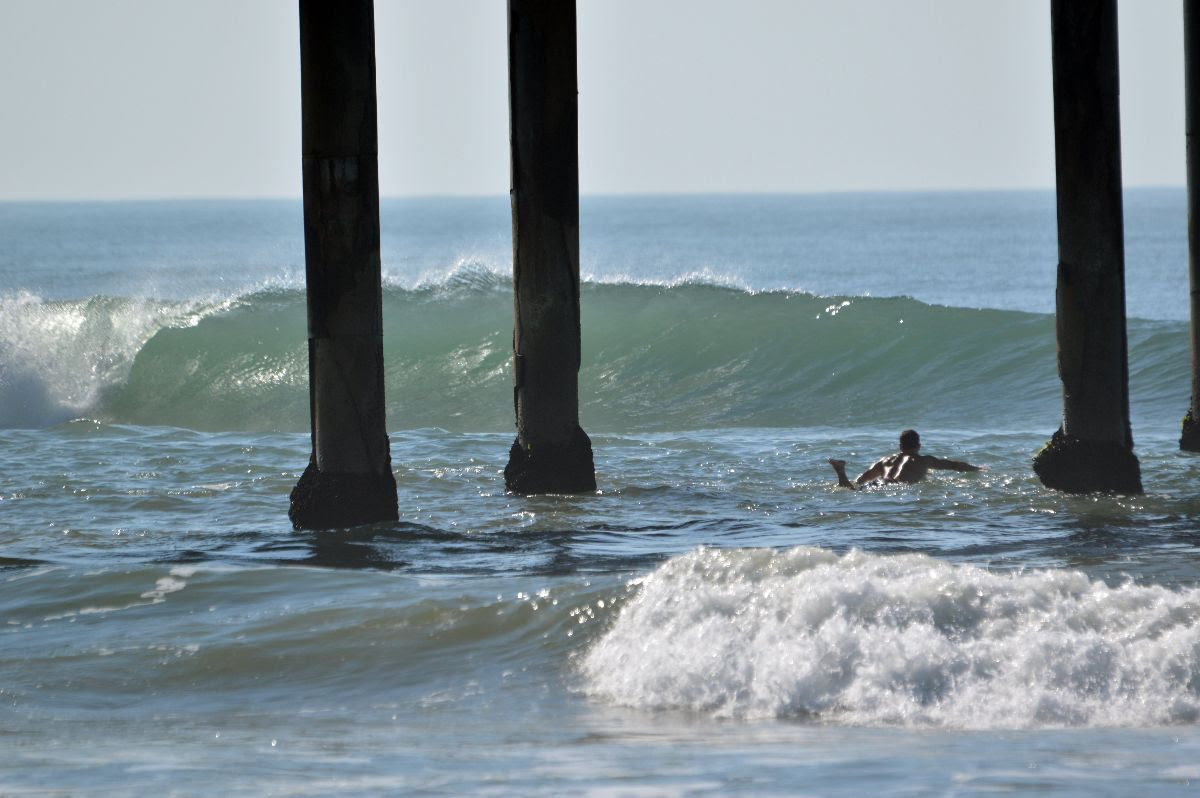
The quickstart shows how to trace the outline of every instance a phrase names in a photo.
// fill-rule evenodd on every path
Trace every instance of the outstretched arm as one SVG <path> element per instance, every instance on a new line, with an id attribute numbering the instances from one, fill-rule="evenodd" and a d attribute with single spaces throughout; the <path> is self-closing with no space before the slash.
<path id="1" fill-rule="evenodd" d="M 951 470 L 963 472 L 972 472 L 984 470 L 982 468 L 965 462 L 938 458 L 929 456 L 926 462 L 927 467 L 934 469 Z"/>

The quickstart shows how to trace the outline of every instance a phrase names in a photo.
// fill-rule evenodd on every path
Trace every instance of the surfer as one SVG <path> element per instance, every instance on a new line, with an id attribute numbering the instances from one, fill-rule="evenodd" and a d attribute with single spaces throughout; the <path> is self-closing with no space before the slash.
<path id="1" fill-rule="evenodd" d="M 879 459 L 852 482 L 846 475 L 844 460 L 829 458 L 828 462 L 833 468 L 838 478 L 838 486 L 855 489 L 865 484 L 876 481 L 883 483 L 914 483 L 924 479 L 930 469 L 951 470 L 965 472 L 979 471 L 983 468 L 963 462 L 938 458 L 920 453 L 920 436 L 915 430 L 905 429 L 899 436 L 900 452 Z"/>

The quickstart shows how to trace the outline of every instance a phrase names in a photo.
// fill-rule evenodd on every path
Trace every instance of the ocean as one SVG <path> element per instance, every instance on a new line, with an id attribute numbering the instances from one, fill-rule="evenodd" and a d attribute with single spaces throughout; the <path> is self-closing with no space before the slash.
<path id="1" fill-rule="evenodd" d="M 293 532 L 285 513 L 309 451 L 302 216 L 299 200 L 0 204 L 0 795 L 811 795 L 1192 795 L 1200 788 L 1200 461 L 1177 450 L 1190 390 L 1185 193 L 1179 188 L 1126 191 L 1127 294 L 1132 426 L 1145 495 L 1066 496 L 1040 487 L 1029 461 L 1060 423 L 1054 335 L 1055 219 L 1053 192 L 584 197 L 581 204 L 582 315 L 581 424 L 593 440 L 599 490 L 590 496 L 506 496 L 502 473 L 512 439 L 510 226 L 507 197 L 384 199 L 381 209 L 387 416 L 401 521 L 333 532 Z M 919 485 L 839 491 L 826 457 L 846 458 L 854 474 L 893 449 L 903 427 L 919 429 L 926 452 L 984 466 L 982 473 L 937 472 Z"/>

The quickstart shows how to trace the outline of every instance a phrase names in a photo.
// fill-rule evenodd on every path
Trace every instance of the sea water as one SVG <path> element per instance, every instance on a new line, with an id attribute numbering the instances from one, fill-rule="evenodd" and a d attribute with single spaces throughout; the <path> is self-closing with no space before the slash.
<path id="1" fill-rule="evenodd" d="M 1184 193 L 1166 188 L 1125 194 L 1132 426 L 1146 490 L 1143 496 L 1065 496 L 1040 487 L 1029 461 L 1059 423 L 1054 333 L 1055 209 L 1051 192 L 584 198 L 581 211 L 582 315 L 581 423 L 594 440 L 598 492 L 583 496 L 512 497 L 501 476 L 512 438 L 510 246 L 506 198 L 385 200 L 382 204 L 387 413 L 401 521 L 331 532 L 293 532 L 285 509 L 309 452 L 301 207 L 294 201 L 0 204 L 0 794 L 968 795 L 972 794 L 1175 795 L 1200 790 L 1200 460 L 1176 449 L 1190 390 Z M 826 456 L 863 468 L 916 426 L 928 452 L 985 466 L 979 474 L 938 472 L 921 485 L 838 491 Z"/>

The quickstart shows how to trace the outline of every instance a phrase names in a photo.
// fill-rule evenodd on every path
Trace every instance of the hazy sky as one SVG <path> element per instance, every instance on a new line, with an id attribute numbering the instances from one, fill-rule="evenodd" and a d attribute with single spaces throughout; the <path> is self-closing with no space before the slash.
<path id="1" fill-rule="evenodd" d="M 579 0 L 580 186 L 585 193 L 862 190 L 1053 186 L 1049 0 Z M 293 0 L 0 0 L 0 199 L 289 196 L 300 195 L 300 132 L 297 3 Z M 385 195 L 502 194 L 508 191 L 505 0 L 376 0 L 381 189 Z M 1124 176 L 1127 185 L 1182 185 L 1184 178 L 1181 0 L 1124 0 L 1120 20 Z"/>

